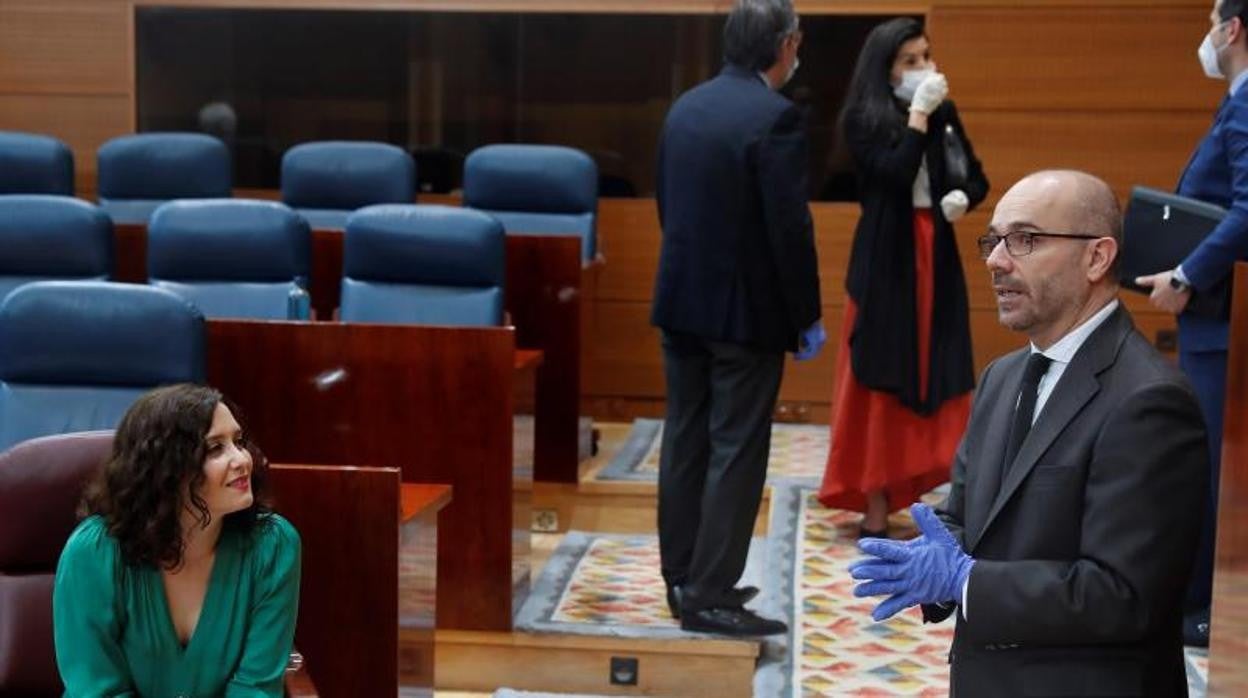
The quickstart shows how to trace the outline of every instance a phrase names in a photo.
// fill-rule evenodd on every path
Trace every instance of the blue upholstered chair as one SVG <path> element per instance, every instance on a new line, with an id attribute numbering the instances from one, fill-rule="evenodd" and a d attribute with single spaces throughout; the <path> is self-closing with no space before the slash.
<path id="1" fill-rule="evenodd" d="M 413 158 L 400 147 L 378 142 L 352 141 L 324 141 L 300 144 L 287 151 L 282 158 L 281 173 L 282 200 L 306 218 L 314 229 L 343 229 L 350 212 L 374 204 L 411 204 L 416 197 L 416 172 Z"/>
<path id="2" fill-rule="evenodd" d="M 464 205 L 489 213 L 500 220 L 508 234 L 538 234 L 573 235 L 581 238 L 582 259 L 589 262 L 596 254 L 596 220 L 598 173 L 594 161 L 585 153 L 568 147 L 540 145 L 501 144 L 480 147 L 469 154 L 464 166 Z"/>
<path id="3" fill-rule="evenodd" d="M 463 326 L 489 326 L 502 324 L 504 307 L 505 233 L 497 220 L 481 212 L 445 206 L 379 205 L 358 210 L 348 219 L 344 243 L 344 268 L 339 316 L 342 321 Z"/>
<path id="4" fill-rule="evenodd" d="M 59 139 L 43 135 L 8 131 L 0 131 L 0 194 L 51 194 L 69 196 L 74 195 L 74 165 L 72 151 Z"/>
<path id="5" fill-rule="evenodd" d="M 111 272 L 113 261 L 113 234 L 111 221 L 98 207 L 79 199 L 56 195 L 15 194 L 0 196 L 0 301 L 18 286 L 35 281 L 62 279 L 106 279 Z"/>
<path id="6" fill-rule="evenodd" d="M 122 136 L 106 142 L 98 151 L 98 184 L 100 206 L 118 223 L 145 223 L 159 205 L 171 199 L 228 197 L 232 196 L 232 175 L 230 155 L 224 143 L 213 136 L 195 133 L 157 133 L 153 132 Z"/>
<path id="7" fill-rule="evenodd" d="M 204 379 L 205 333 L 203 315 L 186 301 L 171 292 L 149 286 L 89 281 L 47 281 L 28 284 L 12 292 L 0 305 L 0 451 L 24 440 L 44 435 L 114 427 L 129 406 L 143 392 L 158 385 L 187 381 L 199 382 Z"/>
<path id="8" fill-rule="evenodd" d="M 206 316 L 260 319 L 299 319 L 291 299 L 304 292 L 309 273 L 311 241 L 307 222 L 287 206 L 276 202 L 236 199 L 181 200 L 165 203 L 154 212 L 148 225 L 147 251 L 149 284 L 170 290 L 195 304 Z"/>

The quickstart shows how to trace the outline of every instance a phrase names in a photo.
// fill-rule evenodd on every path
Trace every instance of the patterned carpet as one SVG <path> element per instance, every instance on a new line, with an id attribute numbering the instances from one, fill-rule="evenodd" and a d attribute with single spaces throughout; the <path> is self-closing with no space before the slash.
<path id="1" fill-rule="evenodd" d="M 859 514 L 823 508 L 813 496 L 829 448 L 826 426 L 777 424 L 774 428 L 769 474 L 772 517 L 767 538 L 753 540 L 742 584 L 757 584 L 764 592 L 749 606 L 763 615 L 787 620 L 791 634 L 765 641 L 755 677 L 754 695 L 787 698 L 823 696 L 946 696 L 948 683 L 947 655 L 954 624 L 922 625 L 918 609 L 908 610 L 881 624 L 869 617 L 875 601 L 854 599 L 846 566 L 859 555 L 854 544 Z M 549 561 L 516 618 L 517 630 L 656 638 L 695 638 L 667 615 L 656 536 L 595 534 L 569 531 Z M 638 419 L 627 440 L 599 475 L 598 480 L 657 480 L 657 457 L 662 421 Z M 1208 661 L 1203 650 L 1187 651 L 1191 696 L 1204 696 Z M 904 536 L 913 525 L 904 512 L 889 519 L 893 537 Z M 940 489 L 922 498 L 933 504 L 944 496 Z"/>
<path id="2" fill-rule="evenodd" d="M 829 429 L 827 425 L 777 423 L 773 425 L 768 471 L 768 482 L 775 483 L 783 480 L 816 481 L 822 476 L 829 447 Z M 657 482 L 659 454 L 663 421 L 654 419 L 637 419 L 633 424 L 629 436 L 611 460 L 595 477 L 600 481 L 624 480 Z"/>

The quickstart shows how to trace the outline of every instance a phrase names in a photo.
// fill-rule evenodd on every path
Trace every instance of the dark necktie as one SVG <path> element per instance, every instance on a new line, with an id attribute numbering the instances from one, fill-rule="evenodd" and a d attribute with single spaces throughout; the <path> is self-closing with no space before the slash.
<path id="1" fill-rule="evenodd" d="M 1046 373 L 1052 360 L 1038 352 L 1033 352 L 1029 357 L 1026 365 L 1013 422 L 1010 431 L 1003 467 L 1002 481 L 1003 483 L 1032 425 L 1038 394 L 1038 388 L 1041 377 Z"/>

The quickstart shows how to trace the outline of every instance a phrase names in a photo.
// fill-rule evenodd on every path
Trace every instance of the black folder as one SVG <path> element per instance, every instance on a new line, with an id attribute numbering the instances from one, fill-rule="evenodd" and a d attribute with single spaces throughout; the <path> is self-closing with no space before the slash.
<path id="1" fill-rule="evenodd" d="M 1136 277 L 1174 269 L 1218 224 L 1226 215 L 1226 210 L 1215 205 L 1151 188 L 1137 186 L 1132 189 L 1124 220 L 1124 238 L 1119 267 L 1119 277 L 1123 287 L 1145 293 L 1151 290 L 1133 283 Z M 1185 312 L 1221 319 L 1229 318 L 1232 279 L 1228 276 L 1204 292 L 1193 291 Z"/>

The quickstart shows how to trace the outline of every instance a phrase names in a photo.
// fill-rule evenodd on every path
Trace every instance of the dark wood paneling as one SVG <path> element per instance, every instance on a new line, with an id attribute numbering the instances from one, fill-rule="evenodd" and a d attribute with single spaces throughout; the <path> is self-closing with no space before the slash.
<path id="1" fill-rule="evenodd" d="M 1222 97 L 1217 96 L 1196 110 L 1107 113 L 1097 111 L 1059 112 L 1005 111 L 962 109 L 963 122 L 992 186 L 984 209 L 989 210 L 1005 191 L 1026 174 L 1046 168 L 1069 168 L 1085 170 L 1106 180 L 1124 202 L 1133 185 L 1141 184 L 1168 190 L 1173 189 L 1192 152 L 1212 122 L 1213 113 Z"/>
<path id="2" fill-rule="evenodd" d="M 438 627 L 463 629 L 506 630 L 510 628 L 513 552 L 512 390 L 515 360 L 513 332 L 503 328 L 443 328 L 408 326 L 210 320 L 208 324 L 208 380 L 239 403 L 256 438 L 273 460 L 317 464 L 357 463 L 402 468 L 404 482 L 451 484 L 456 496 L 443 515 L 439 533 L 438 586 L 445 591 L 445 603 L 438 605 Z"/>
<path id="3" fill-rule="evenodd" d="M 147 261 L 146 224 L 135 224 L 115 223 L 113 227 L 114 235 L 114 259 L 113 280 L 121 282 L 144 284 L 148 281 Z"/>
<path id="4" fill-rule="evenodd" d="M 1218 512 L 1218 528 L 1213 593 L 1209 675 L 1209 696 L 1227 697 L 1248 695 L 1248 596 L 1248 264 L 1238 263 L 1235 272 L 1236 295 L 1233 306 L 1221 467 Z"/>
<path id="5" fill-rule="evenodd" d="M 129 2 L 122 0 L 6 0 L 0 3 L 0 93 L 36 95 L 115 95 L 128 97 L 130 92 Z"/>
<path id="6" fill-rule="evenodd" d="M 599 236 L 607 261 L 600 274 L 595 299 L 599 301 L 651 301 L 659 257 L 661 234 L 654 199 L 605 199 L 599 202 Z M 861 210 L 856 203 L 814 202 L 810 207 L 815 228 L 823 304 L 838 304 L 844 301 L 844 274 L 854 230 Z"/>
<path id="7" fill-rule="evenodd" d="M 1041 122 L 1043 113 L 1058 110 L 1198 110 L 1215 108 L 1226 83 L 1204 78 L 1195 51 L 1210 26 L 1208 16 L 1213 3 L 1176 7 L 1142 4 L 1132 7 L 1104 7 L 1100 2 L 1083 7 L 1022 7 L 1004 0 L 988 7 L 935 7 L 928 18 L 934 59 L 950 79 L 950 95 L 964 110 L 995 109 L 1029 110 Z"/>
<path id="8" fill-rule="evenodd" d="M 505 302 L 515 328 L 518 346 L 543 351 L 543 363 L 538 373 L 536 413 L 541 416 L 536 425 L 535 464 L 534 478 L 539 481 L 575 483 L 578 479 L 578 418 L 579 414 L 582 304 L 590 302 L 582 294 L 582 271 L 579 238 L 563 236 L 508 235 L 506 242 L 506 281 Z"/>
<path id="9" fill-rule="evenodd" d="M 76 175 L 76 190 L 79 195 L 94 197 L 97 183 L 96 151 L 107 139 L 133 131 L 130 96 L 60 95 L 28 95 L 0 94 L 0 129 L 32 132 L 54 136 L 64 141 L 73 151 Z M 4 45 L 0 43 L 0 66 L 5 64 Z"/>
<path id="10" fill-rule="evenodd" d="M 295 645 L 302 654 L 319 695 L 326 698 L 398 694 L 398 631 L 399 471 L 395 469 L 285 465 L 273 465 L 270 471 L 277 510 L 295 526 L 302 540 L 302 568 L 299 611 Z"/>

